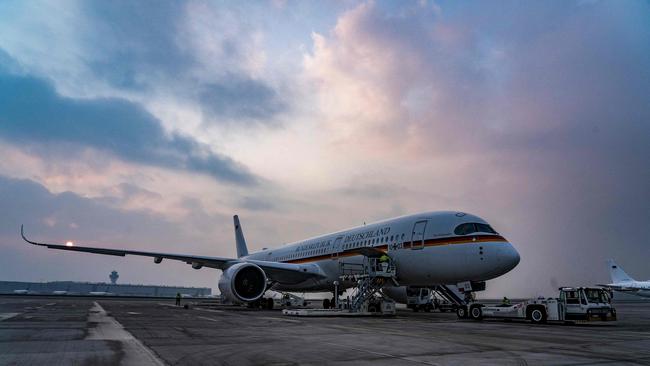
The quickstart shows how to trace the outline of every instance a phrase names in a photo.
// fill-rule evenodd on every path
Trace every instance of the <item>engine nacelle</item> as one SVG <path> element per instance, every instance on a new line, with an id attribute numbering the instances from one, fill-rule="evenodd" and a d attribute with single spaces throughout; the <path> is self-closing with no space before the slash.
<path id="1" fill-rule="evenodd" d="M 222 295 L 228 300 L 234 303 L 247 303 L 257 300 L 262 297 L 266 290 L 267 278 L 263 269 L 256 265 L 251 263 L 238 263 L 225 270 L 219 280 L 218 285 Z"/>

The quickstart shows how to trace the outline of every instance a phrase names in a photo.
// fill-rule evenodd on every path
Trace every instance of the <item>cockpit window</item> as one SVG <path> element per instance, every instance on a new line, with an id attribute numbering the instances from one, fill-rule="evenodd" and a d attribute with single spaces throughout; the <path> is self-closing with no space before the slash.
<path id="1" fill-rule="evenodd" d="M 477 231 L 480 232 L 484 232 L 493 234 L 497 234 L 497 232 L 490 226 L 486 224 L 478 223 L 476 223 Z"/>
<path id="2" fill-rule="evenodd" d="M 497 232 L 488 225 L 481 223 L 464 223 L 457 226 L 453 232 L 457 235 L 468 235 L 477 232 L 482 232 L 486 233 L 497 234 Z"/>
<path id="3" fill-rule="evenodd" d="M 467 235 L 471 233 L 476 232 L 475 225 L 474 223 L 465 223 L 456 227 L 455 231 L 453 232 L 457 235 Z"/>

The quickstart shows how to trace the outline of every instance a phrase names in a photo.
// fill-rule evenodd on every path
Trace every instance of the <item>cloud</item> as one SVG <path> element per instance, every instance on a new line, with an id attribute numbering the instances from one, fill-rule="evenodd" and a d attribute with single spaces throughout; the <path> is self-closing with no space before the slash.
<path id="1" fill-rule="evenodd" d="M 168 220 L 162 215 L 142 210 L 123 210 L 112 207 L 101 200 L 85 198 L 71 192 L 53 194 L 41 185 L 33 181 L 0 176 L 0 246 L 4 254 L 0 259 L 0 277 L 9 280 L 57 280 L 106 281 L 108 273 L 114 269 L 118 270 L 126 283 L 163 283 L 213 287 L 218 271 L 194 271 L 185 264 L 168 262 L 162 267 L 155 266 L 149 258 L 129 257 L 124 258 L 61 252 L 28 245 L 20 239 L 20 225 L 25 223 L 26 233 L 31 239 L 50 242 L 63 242 L 71 240 L 78 244 L 118 248 L 124 248 L 203 255 L 231 255 L 234 250 L 230 243 L 213 239 L 219 231 L 212 222 L 212 227 L 204 227 L 200 233 L 194 231 L 192 226 L 185 223 Z"/>
<path id="2" fill-rule="evenodd" d="M 252 247 L 270 246 L 396 215 L 442 209 L 467 211 L 486 218 L 522 252 L 522 263 L 513 273 L 487 285 L 490 296 L 552 294 L 557 290 L 548 284 L 591 284 L 607 280 L 602 260 L 612 256 L 633 273 L 647 276 L 645 225 L 650 219 L 650 174 L 646 160 L 650 153 L 650 109 L 646 100 L 650 92 L 649 5 L 645 2 L 504 2 L 496 6 L 460 2 L 416 3 L 376 2 L 274 6 L 218 4 L 194 1 L 162 4 L 69 3 L 59 17 L 50 17 L 60 4 L 0 3 L 0 44 L 16 62 L 0 54 L 0 62 L 9 70 L 40 77 L 8 76 L 2 79 L 33 86 L 13 95 L 3 86 L 0 119 L 17 112 L 5 107 L 14 104 L 33 119 L 54 116 L 63 122 L 40 125 L 26 118 L 23 126 L 0 121 L 1 151 L 10 153 L 0 163 L 4 173 L 37 179 L 53 191 L 73 190 L 103 208 L 162 216 L 173 228 L 231 242 L 230 212 L 241 214 Z M 214 151 L 226 151 L 268 181 L 258 185 L 214 184 L 213 176 L 231 183 L 239 180 L 223 176 L 233 171 L 257 182 L 261 179 Z M 66 221 L 51 215 L 42 215 L 44 227 Z M 98 123 L 111 117 L 117 124 Z M 194 138 L 165 131 L 183 131 Z M 93 118 L 98 111 L 110 117 Z M 28 202 L 11 207 L 31 207 Z M 80 204 L 78 210 L 94 210 Z"/>
<path id="3" fill-rule="evenodd" d="M 122 207 L 151 207 L 162 201 L 163 197 L 161 194 L 151 191 L 130 183 L 123 183 L 113 186 L 105 190 L 106 196 L 100 198 L 100 200 L 112 205 Z"/>
<path id="4" fill-rule="evenodd" d="M 83 11 L 95 21 L 88 37 L 94 42 L 86 45 L 91 58 L 88 64 L 94 76 L 105 80 L 115 87 L 130 90 L 171 94 L 177 98 L 198 105 L 203 113 L 204 124 L 249 123 L 276 123 L 275 117 L 287 111 L 288 103 L 276 86 L 261 78 L 260 70 L 263 66 L 265 59 L 255 25 L 239 15 L 244 11 L 236 6 L 212 6 L 208 3 L 174 1 L 163 4 L 147 1 L 135 3 L 106 2 L 100 3 L 86 3 Z"/>
<path id="5" fill-rule="evenodd" d="M 239 206 L 247 210 L 256 211 L 276 211 L 280 209 L 271 199 L 258 197 L 245 196 L 239 201 Z"/>
<path id="6" fill-rule="evenodd" d="M 60 96 L 48 83 L 34 77 L 0 74 L 0 135 L 6 142 L 30 148 L 45 156 L 52 154 L 74 157 L 84 148 L 91 148 L 110 153 L 126 161 L 172 169 L 177 169 L 206 174 L 224 182 L 249 185 L 256 183 L 256 177 L 230 158 L 213 153 L 210 148 L 186 136 L 165 133 L 159 121 L 139 105 L 120 99 L 73 99 Z"/>
<path id="7" fill-rule="evenodd" d="M 231 4 L 226 6 L 197 1 L 172 1 L 161 3 L 155 1 L 129 2 L 118 1 L 114 2 L 69 2 L 55 6 L 47 3 L 0 3 L 0 46 L 23 65 L 26 71 L 36 76 L 48 78 L 63 95 L 74 97 L 120 97 L 146 105 L 163 102 L 173 103 L 175 107 L 200 111 L 203 124 L 207 126 L 237 124 L 277 124 L 277 118 L 290 109 L 288 89 L 264 72 L 266 62 L 259 22 L 242 15 L 255 16 L 246 5 Z M 51 17 L 52 10 L 64 13 L 59 17 Z M 174 126 L 177 121 L 166 121 L 168 126 Z"/>
<path id="8" fill-rule="evenodd" d="M 644 231 L 632 229 L 650 220 L 646 202 L 650 201 L 650 174 L 645 157 L 650 155 L 650 111 L 647 100 L 650 90 L 650 23 L 646 22 L 650 7 L 646 2 L 615 4 L 604 2 L 548 2 L 533 4 L 506 2 L 497 7 L 457 3 L 414 11 L 411 4 L 386 12 L 383 3 L 366 2 L 342 14 L 330 33 L 314 35 L 314 49 L 304 57 L 305 77 L 310 82 L 320 103 L 320 126 L 332 140 L 338 140 L 337 149 L 345 154 L 341 164 L 354 161 L 352 168 L 372 164 L 363 178 L 354 180 L 356 185 L 385 181 L 397 185 L 408 180 L 407 187 L 420 195 L 397 194 L 380 205 L 397 201 L 410 212 L 420 209 L 456 209 L 476 213 L 496 224 L 522 253 L 522 262 L 515 273 L 498 281 L 495 289 L 530 295 L 549 292 L 547 276 L 550 267 L 568 283 L 590 284 L 605 280 L 604 258 L 627 256 L 629 265 L 641 268 L 641 261 L 629 253 L 649 253 L 642 239 Z M 374 192 L 370 186 L 369 195 L 378 200 L 389 190 Z M 539 281 L 540 289 L 528 286 Z"/>
<path id="9" fill-rule="evenodd" d="M 287 107 L 285 102 L 281 99 L 277 92 L 269 86 L 251 79 L 235 75 L 232 75 L 218 82 L 210 83 L 200 86 L 198 94 L 198 99 L 201 103 L 204 111 L 211 115 L 218 116 L 234 120 L 244 121 L 255 120 L 269 120 L 273 123 L 272 117 L 277 115 L 285 111 Z"/>
<path id="10" fill-rule="evenodd" d="M 601 136 L 619 139 L 625 136 L 639 136 L 647 132 L 647 124 L 642 123 L 649 113 L 642 100 L 648 89 L 650 48 L 645 47 L 649 31 L 644 15 L 648 13 L 647 4 L 639 3 L 620 6 L 604 3 L 580 5 L 550 2 L 529 6 L 506 2 L 497 10 L 488 6 L 471 9 L 460 4 L 449 5 L 442 11 L 436 8 L 401 11 L 388 14 L 373 2 L 362 4 L 343 14 L 329 35 L 314 34 L 314 50 L 305 56 L 306 76 L 312 81 L 324 112 L 323 127 L 370 153 L 378 142 L 410 147 L 410 152 L 444 154 L 481 150 L 528 148 L 530 144 L 565 143 L 565 137 L 599 125 Z M 614 119 L 621 121 L 615 129 L 609 121 Z"/>
<path id="11" fill-rule="evenodd" d="M 184 51 L 180 48 L 176 38 L 184 12 L 184 4 L 178 0 L 161 3 L 152 1 L 130 2 L 120 1 L 116 2 L 100 2 L 82 3 L 81 12 L 92 20 L 89 32 L 82 41 L 87 55 L 88 65 L 95 76 L 108 82 L 116 87 L 129 89 L 152 88 L 151 82 L 162 75 L 170 79 L 176 78 L 194 65 L 195 61 L 190 53 Z"/>

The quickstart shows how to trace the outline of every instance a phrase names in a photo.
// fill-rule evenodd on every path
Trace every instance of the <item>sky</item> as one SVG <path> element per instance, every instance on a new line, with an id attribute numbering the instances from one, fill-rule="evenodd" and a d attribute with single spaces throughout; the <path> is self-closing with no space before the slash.
<path id="1" fill-rule="evenodd" d="M 232 257 L 236 255 L 231 215 L 239 213 L 250 250 L 261 249 L 385 218 L 424 211 L 457 210 L 480 215 L 515 245 L 522 258 L 515 270 L 488 283 L 487 296 L 550 296 L 559 285 L 588 285 L 608 281 L 605 259 L 614 258 L 632 277 L 649 280 L 650 163 L 650 2 L 646 1 L 353 1 L 55 1 L 7 1 L 0 4 L 0 280 L 48 281 L 53 280 L 106 281 L 111 270 L 118 270 L 121 282 L 216 287 L 219 270 L 194 270 L 182 263 L 153 264 L 150 258 L 101 256 L 50 251 L 24 244 L 18 237 L 21 223 L 34 240 L 61 242 L 70 240 L 83 245 Z"/>

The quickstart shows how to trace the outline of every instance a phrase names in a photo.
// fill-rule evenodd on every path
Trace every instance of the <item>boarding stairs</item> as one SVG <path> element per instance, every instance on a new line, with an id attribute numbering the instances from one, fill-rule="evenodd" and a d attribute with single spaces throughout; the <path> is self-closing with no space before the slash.
<path id="1" fill-rule="evenodd" d="M 350 300 L 350 312 L 358 312 L 367 311 L 369 302 L 378 294 L 383 295 L 380 291 L 383 286 L 390 281 L 397 286 L 396 275 L 396 270 L 395 266 L 390 259 L 382 263 L 378 257 L 364 257 L 363 263 L 352 263 L 340 262 L 340 279 L 343 281 L 356 281 L 357 285 Z"/>
<path id="2" fill-rule="evenodd" d="M 431 288 L 435 293 L 444 299 L 452 303 L 460 306 L 468 304 L 467 294 L 459 290 L 458 286 L 452 285 L 438 285 Z"/>

